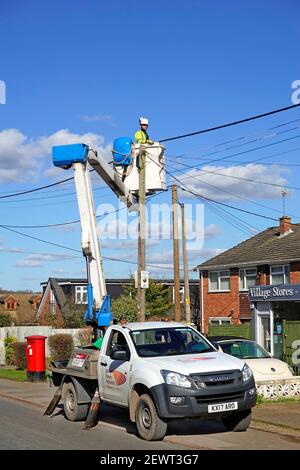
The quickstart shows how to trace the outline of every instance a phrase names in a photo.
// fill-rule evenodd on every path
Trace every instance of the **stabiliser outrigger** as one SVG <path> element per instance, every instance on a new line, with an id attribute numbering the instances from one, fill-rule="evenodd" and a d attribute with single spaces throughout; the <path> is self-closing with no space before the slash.
<path id="1" fill-rule="evenodd" d="M 115 140 L 113 150 L 113 169 L 97 151 L 82 143 L 59 146 L 54 146 L 52 150 L 53 165 L 65 169 L 73 168 L 77 200 L 79 210 L 82 236 L 81 241 L 82 252 L 86 262 L 87 280 L 87 307 L 84 317 L 86 324 L 93 326 L 94 340 L 103 337 L 105 330 L 112 322 L 112 314 L 110 308 L 110 297 L 107 293 L 103 270 L 100 248 L 98 237 L 94 202 L 91 183 L 89 165 L 112 190 L 121 201 L 126 204 L 129 210 L 138 210 L 137 200 L 138 196 L 139 157 L 142 152 L 147 153 L 147 145 L 134 144 L 130 138 L 122 137 Z M 58 386 L 53 398 L 44 414 L 51 415 L 62 397 L 64 398 L 65 412 L 69 420 L 77 420 L 87 415 L 86 421 L 85 427 L 89 428 L 95 425 L 98 412 L 99 400 L 99 392 L 97 384 L 97 363 L 100 350 L 90 344 L 90 347 L 76 348 L 68 362 L 67 367 L 63 367 L 64 363 L 52 363 L 49 369 L 52 374 L 54 385 Z M 164 147 L 158 143 L 151 146 L 151 152 L 147 158 L 146 191 L 152 193 L 166 188 L 164 165 Z M 74 394 L 78 394 L 80 411 L 71 409 L 74 402 Z M 91 403 L 88 414 L 87 410 L 89 401 Z"/>

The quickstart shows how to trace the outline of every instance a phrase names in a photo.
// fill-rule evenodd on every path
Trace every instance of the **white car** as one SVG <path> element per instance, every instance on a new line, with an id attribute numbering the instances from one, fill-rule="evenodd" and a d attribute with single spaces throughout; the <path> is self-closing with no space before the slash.
<path id="1" fill-rule="evenodd" d="M 263 381 L 289 379 L 294 376 L 293 369 L 286 363 L 278 359 L 273 357 L 262 347 L 254 341 L 245 339 L 229 337 L 210 337 L 209 340 L 216 346 L 220 348 L 223 352 L 245 360 L 245 361 L 251 369 L 253 373 L 255 381 Z"/>

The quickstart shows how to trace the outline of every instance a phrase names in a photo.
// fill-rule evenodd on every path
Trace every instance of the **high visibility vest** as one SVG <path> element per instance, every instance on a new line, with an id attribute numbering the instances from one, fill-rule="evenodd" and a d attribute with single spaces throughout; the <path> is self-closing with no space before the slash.
<path id="1" fill-rule="evenodd" d="M 135 134 L 135 139 L 138 144 L 146 144 L 149 139 L 148 134 L 142 130 L 138 130 Z"/>

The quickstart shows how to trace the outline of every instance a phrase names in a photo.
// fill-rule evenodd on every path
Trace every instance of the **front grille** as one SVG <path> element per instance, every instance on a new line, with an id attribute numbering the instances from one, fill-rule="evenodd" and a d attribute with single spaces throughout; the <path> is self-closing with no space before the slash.
<path id="1" fill-rule="evenodd" d="M 201 389 L 205 388 L 209 388 L 221 386 L 225 386 L 234 384 L 238 384 L 242 382 L 242 376 L 241 372 L 237 370 L 238 371 L 232 371 L 218 372 L 209 374 L 193 374 L 190 376 L 194 381 L 197 387 Z"/>
<path id="2" fill-rule="evenodd" d="M 234 401 L 239 400 L 243 398 L 244 394 L 242 391 L 242 393 L 238 392 L 240 393 L 226 393 L 209 395 L 205 395 L 196 397 L 196 400 L 198 404 L 204 403 L 208 404 L 228 402 L 229 401 Z"/>

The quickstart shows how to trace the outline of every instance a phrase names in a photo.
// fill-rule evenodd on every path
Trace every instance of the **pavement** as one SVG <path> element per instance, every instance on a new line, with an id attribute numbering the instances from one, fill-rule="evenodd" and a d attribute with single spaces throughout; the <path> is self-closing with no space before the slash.
<path id="1" fill-rule="evenodd" d="M 251 428 L 294 438 L 300 438 L 300 401 L 298 402 L 276 403 L 267 403 L 259 404 L 254 407 L 252 415 Z M 13 400 L 45 410 L 49 404 L 54 394 L 56 388 L 52 386 L 47 382 L 40 382 L 36 383 L 28 382 L 18 382 L 14 380 L 4 379 L 0 378 L 0 397 Z M 134 432 L 134 424 L 130 422 L 127 410 L 102 404 L 100 419 L 102 425 L 111 427 L 128 432 Z M 180 425 L 180 432 L 176 437 L 177 444 L 188 445 L 184 434 L 190 435 L 192 430 L 194 444 L 197 437 L 197 420 L 181 420 Z M 60 403 L 54 413 L 62 414 L 62 406 Z M 167 435 L 165 439 L 171 442 L 175 442 L 173 437 Z M 170 426 L 175 429 L 173 423 Z"/>

